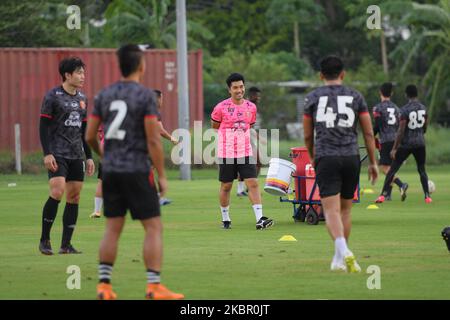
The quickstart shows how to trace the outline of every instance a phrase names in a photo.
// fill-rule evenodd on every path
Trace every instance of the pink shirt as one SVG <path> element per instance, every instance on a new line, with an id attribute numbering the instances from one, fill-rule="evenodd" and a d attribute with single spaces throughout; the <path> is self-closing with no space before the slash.
<path id="1" fill-rule="evenodd" d="M 220 123 L 220 126 L 218 130 L 218 158 L 241 158 L 251 156 L 253 155 L 250 138 L 250 128 L 256 121 L 257 110 L 256 105 L 249 101 L 244 99 L 242 104 L 238 105 L 234 104 L 230 98 L 216 105 L 211 115 L 212 120 Z"/>

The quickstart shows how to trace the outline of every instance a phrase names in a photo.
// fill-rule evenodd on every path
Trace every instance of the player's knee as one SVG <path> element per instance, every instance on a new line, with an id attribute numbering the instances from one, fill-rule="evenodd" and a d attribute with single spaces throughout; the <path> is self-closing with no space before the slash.
<path id="1" fill-rule="evenodd" d="M 50 195 L 53 199 L 57 200 L 61 200 L 64 194 L 64 189 L 62 188 L 56 187 L 52 187 L 50 191 Z"/>
<path id="2" fill-rule="evenodd" d="M 247 187 L 250 189 L 254 189 L 258 187 L 258 183 L 256 179 L 247 179 L 246 182 Z"/>
<path id="3" fill-rule="evenodd" d="M 149 219 L 148 223 L 146 226 L 146 232 L 149 234 L 155 235 L 158 234 L 162 234 L 163 230 L 163 226 L 160 218 L 156 217 L 155 218 Z"/>
<path id="4" fill-rule="evenodd" d="M 221 186 L 221 191 L 224 192 L 230 192 L 232 188 L 232 183 L 222 183 Z"/>
<path id="5" fill-rule="evenodd" d="M 67 198 L 67 202 L 75 204 L 78 204 L 80 199 L 80 195 L 79 193 L 75 193 L 75 194 L 68 195 Z"/>

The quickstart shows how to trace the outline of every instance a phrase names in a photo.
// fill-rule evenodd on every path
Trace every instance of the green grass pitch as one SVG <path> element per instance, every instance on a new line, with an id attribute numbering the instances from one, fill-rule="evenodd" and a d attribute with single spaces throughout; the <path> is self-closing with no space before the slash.
<path id="1" fill-rule="evenodd" d="M 217 172 L 209 170 L 193 171 L 194 181 L 186 182 L 176 180 L 177 172 L 170 172 L 169 196 L 174 202 L 162 209 L 164 226 L 164 256 L 162 280 L 171 289 L 184 293 L 188 299 L 450 299 L 450 255 L 440 235 L 441 230 L 450 223 L 450 167 L 428 167 L 429 178 L 435 182 L 437 190 L 430 206 L 424 203 L 418 175 L 412 168 L 401 169 L 400 177 L 410 185 L 406 202 L 400 203 L 398 189 L 394 189 L 392 202 L 380 205 L 379 210 L 367 210 L 381 188 L 382 180 L 373 187 L 368 185 L 365 167 L 361 176 L 361 186 L 374 189 L 375 193 L 363 195 L 361 203 L 353 207 L 353 229 L 349 245 L 364 271 L 360 274 L 333 273 L 328 270 L 335 249 L 322 222 L 317 226 L 293 222 L 291 204 L 278 202 L 278 198 L 263 193 L 264 214 L 275 220 L 275 227 L 264 231 L 256 231 L 254 215 L 248 199 L 237 198 L 233 189 L 231 206 L 232 230 L 222 230 L 218 205 L 218 189 Z M 104 228 L 104 219 L 88 219 L 93 207 L 95 177 L 87 178 L 81 197 L 79 217 L 73 240 L 74 247 L 83 251 L 82 255 L 44 256 L 38 252 L 42 206 L 48 195 L 46 176 L 3 176 L 0 181 L 0 299 L 94 299 L 97 280 L 97 252 Z M 113 285 L 120 299 L 144 299 L 145 275 L 142 257 L 143 230 L 139 223 L 128 218 L 121 240 L 113 275 Z M 67 268 L 72 265 L 80 266 L 81 273 L 81 289 L 68 290 L 66 286 Z M 380 266 L 381 274 L 381 289 L 368 290 L 367 283 L 370 274 L 365 272 L 370 265 Z M 51 233 L 53 249 L 57 251 L 61 240 L 63 201 Z M 283 235 L 293 235 L 298 242 L 278 242 Z M 16 183 L 15 187 L 7 186 L 11 183 Z M 261 188 L 265 181 L 260 178 Z"/>

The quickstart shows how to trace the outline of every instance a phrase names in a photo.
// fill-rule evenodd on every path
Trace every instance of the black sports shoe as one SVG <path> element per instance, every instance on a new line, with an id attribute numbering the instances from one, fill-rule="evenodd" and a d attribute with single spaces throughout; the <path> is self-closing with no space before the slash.
<path id="1" fill-rule="evenodd" d="M 274 223 L 274 221 L 273 220 L 266 217 L 261 217 L 257 223 L 256 224 L 256 229 L 259 230 L 265 229 L 271 227 Z"/>
<path id="2" fill-rule="evenodd" d="M 40 241 L 39 248 L 40 252 L 45 255 L 53 255 L 53 252 L 51 246 L 50 240 L 42 240 L 44 241 Z"/>
<path id="3" fill-rule="evenodd" d="M 407 183 L 405 183 L 401 186 L 403 187 L 400 187 L 401 201 L 405 201 L 406 197 L 407 197 L 406 192 L 409 186 Z"/>
<path id="4" fill-rule="evenodd" d="M 391 195 L 392 193 L 392 186 L 389 186 L 387 190 L 387 194 L 385 196 L 385 201 L 391 201 L 392 199 Z"/>
<path id="5" fill-rule="evenodd" d="M 441 233 L 449 251 L 450 251 L 450 227 L 447 227 L 443 229 Z"/>
<path id="6" fill-rule="evenodd" d="M 65 247 L 61 247 L 59 251 L 59 254 L 80 254 L 83 252 L 76 250 L 70 243 L 69 245 Z"/>
<path id="7" fill-rule="evenodd" d="M 231 229 L 231 221 L 222 221 L 223 225 L 223 229 Z"/>

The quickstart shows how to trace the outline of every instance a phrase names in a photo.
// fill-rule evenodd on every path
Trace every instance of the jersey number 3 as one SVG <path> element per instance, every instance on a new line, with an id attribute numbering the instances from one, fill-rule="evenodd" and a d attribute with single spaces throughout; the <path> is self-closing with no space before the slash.
<path id="1" fill-rule="evenodd" d="M 122 140 L 125 138 L 126 132 L 125 130 L 119 129 L 126 116 L 127 112 L 127 106 L 124 100 L 115 100 L 110 104 L 109 111 L 118 111 L 114 119 L 108 129 L 105 135 L 105 139 L 113 139 Z"/>
<path id="2" fill-rule="evenodd" d="M 341 114 L 346 115 L 347 119 L 340 118 L 337 125 L 341 127 L 352 127 L 354 123 L 355 119 L 355 114 L 352 108 L 346 106 L 354 101 L 352 96 L 338 96 L 337 101 L 338 113 L 339 114 L 334 113 L 333 108 L 327 106 L 328 100 L 328 96 L 322 96 L 319 100 L 317 113 L 316 118 L 316 122 L 325 122 L 326 128 L 334 128 L 337 115 Z"/>

